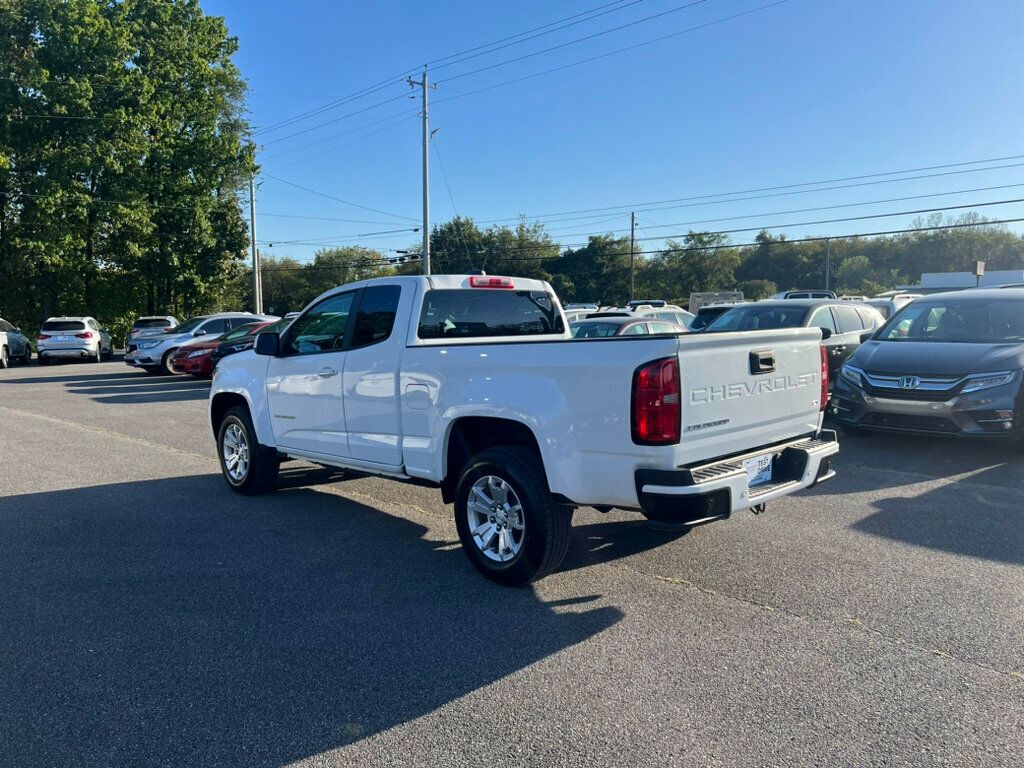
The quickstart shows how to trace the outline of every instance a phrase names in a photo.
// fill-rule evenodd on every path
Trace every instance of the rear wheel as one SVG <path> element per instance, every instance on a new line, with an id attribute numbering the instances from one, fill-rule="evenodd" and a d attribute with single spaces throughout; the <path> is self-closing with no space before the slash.
<path id="1" fill-rule="evenodd" d="M 276 452 L 260 446 L 247 408 L 239 406 L 231 409 L 226 413 L 218 430 L 218 456 L 224 477 L 231 489 L 243 495 L 257 495 L 276 490 L 279 470 Z"/>
<path id="2" fill-rule="evenodd" d="M 31 363 L 32 357 L 32 348 L 26 343 L 23 355 L 21 359 L 22 363 L 27 365 Z"/>
<path id="3" fill-rule="evenodd" d="M 556 504 L 547 485 L 542 465 L 535 453 L 516 445 L 484 450 L 470 459 L 462 471 L 455 493 L 456 524 L 462 545 L 472 564 L 487 578 L 507 586 L 522 586 L 540 578 L 559 568 L 568 548 L 572 513 L 570 508 Z"/>

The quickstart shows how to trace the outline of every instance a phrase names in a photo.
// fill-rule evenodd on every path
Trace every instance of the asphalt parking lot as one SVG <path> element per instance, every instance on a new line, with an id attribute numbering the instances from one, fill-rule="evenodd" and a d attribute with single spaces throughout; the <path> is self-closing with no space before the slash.
<path id="1" fill-rule="evenodd" d="M 637 515 L 579 510 L 566 568 L 527 590 L 503 589 L 479 577 L 459 550 L 450 511 L 432 490 L 287 463 L 279 494 L 251 499 L 234 496 L 220 477 L 205 413 L 207 383 L 181 377 L 148 376 L 118 362 L 0 370 L 0 764 L 7 766 L 477 766 L 882 766 L 1020 766 L 1024 740 L 1024 459 L 996 446 L 884 437 L 844 439 L 835 481 L 769 508 L 677 536 L 652 531 Z"/>

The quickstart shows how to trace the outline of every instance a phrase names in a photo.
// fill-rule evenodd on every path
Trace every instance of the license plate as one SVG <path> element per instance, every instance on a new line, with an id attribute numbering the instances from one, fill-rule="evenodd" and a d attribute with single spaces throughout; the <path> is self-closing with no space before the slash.
<path id="1" fill-rule="evenodd" d="M 64 342 L 69 340 L 69 336 L 57 336 L 56 339 L 58 341 Z"/>
<path id="2" fill-rule="evenodd" d="M 771 481 L 772 477 L 772 473 L 773 455 L 770 454 L 753 458 L 745 461 L 744 463 L 748 478 L 748 486 L 751 487 L 762 485 Z"/>

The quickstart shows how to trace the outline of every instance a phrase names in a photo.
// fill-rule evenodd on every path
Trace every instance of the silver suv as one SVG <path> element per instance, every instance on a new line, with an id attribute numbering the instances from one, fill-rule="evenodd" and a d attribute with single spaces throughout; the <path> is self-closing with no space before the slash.
<path id="1" fill-rule="evenodd" d="M 132 352 L 137 346 L 137 342 L 140 338 L 159 336 L 168 329 L 173 329 L 180 323 L 174 316 L 142 316 L 135 321 L 125 341 L 126 352 Z"/>
<path id="2" fill-rule="evenodd" d="M 63 316 L 50 318 L 43 324 L 37 339 L 37 349 L 39 365 L 47 365 L 52 359 L 73 359 L 99 363 L 103 359 L 113 359 L 113 346 L 110 332 L 91 317 L 73 317 Z"/>
<path id="3" fill-rule="evenodd" d="M 171 365 L 172 356 L 180 347 L 192 343 L 196 343 L 199 338 L 212 339 L 240 325 L 260 321 L 273 321 L 279 319 L 275 316 L 257 315 L 246 312 L 229 312 L 196 317 L 189 320 L 174 328 L 168 329 L 156 336 L 141 339 L 132 342 L 134 349 L 129 350 L 125 356 L 125 362 L 131 366 L 141 368 L 151 373 L 177 374 Z"/>

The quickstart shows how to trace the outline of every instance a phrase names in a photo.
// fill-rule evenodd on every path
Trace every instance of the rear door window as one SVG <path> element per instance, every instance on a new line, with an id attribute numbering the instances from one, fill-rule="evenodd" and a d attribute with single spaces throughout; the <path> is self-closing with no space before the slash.
<path id="1" fill-rule="evenodd" d="M 828 306 L 817 309 L 809 322 L 809 327 L 826 328 L 835 333 L 837 332 L 837 327 L 831 310 Z"/>
<path id="2" fill-rule="evenodd" d="M 835 305 L 831 308 L 836 315 L 839 333 L 850 333 L 864 330 L 864 325 L 859 314 L 853 307 L 845 305 Z"/>
<path id="3" fill-rule="evenodd" d="M 501 289 L 439 289 L 429 291 L 425 294 L 418 330 L 418 337 L 422 339 L 448 339 L 561 334 L 564 330 L 561 316 L 552 296 L 543 291 L 524 291 Z"/>
<path id="4" fill-rule="evenodd" d="M 648 335 L 648 328 L 646 323 L 638 323 L 628 327 L 622 334 L 623 336 L 642 335 Z"/>
<path id="5" fill-rule="evenodd" d="M 390 337 L 394 324 L 401 292 L 400 286 L 394 285 L 370 286 L 364 290 L 356 317 L 351 348 L 358 348 L 382 342 Z"/>
<path id="6" fill-rule="evenodd" d="M 219 335 L 225 332 L 228 328 L 228 320 L 224 318 L 218 318 L 210 320 L 203 324 L 202 329 L 206 335 Z"/>

